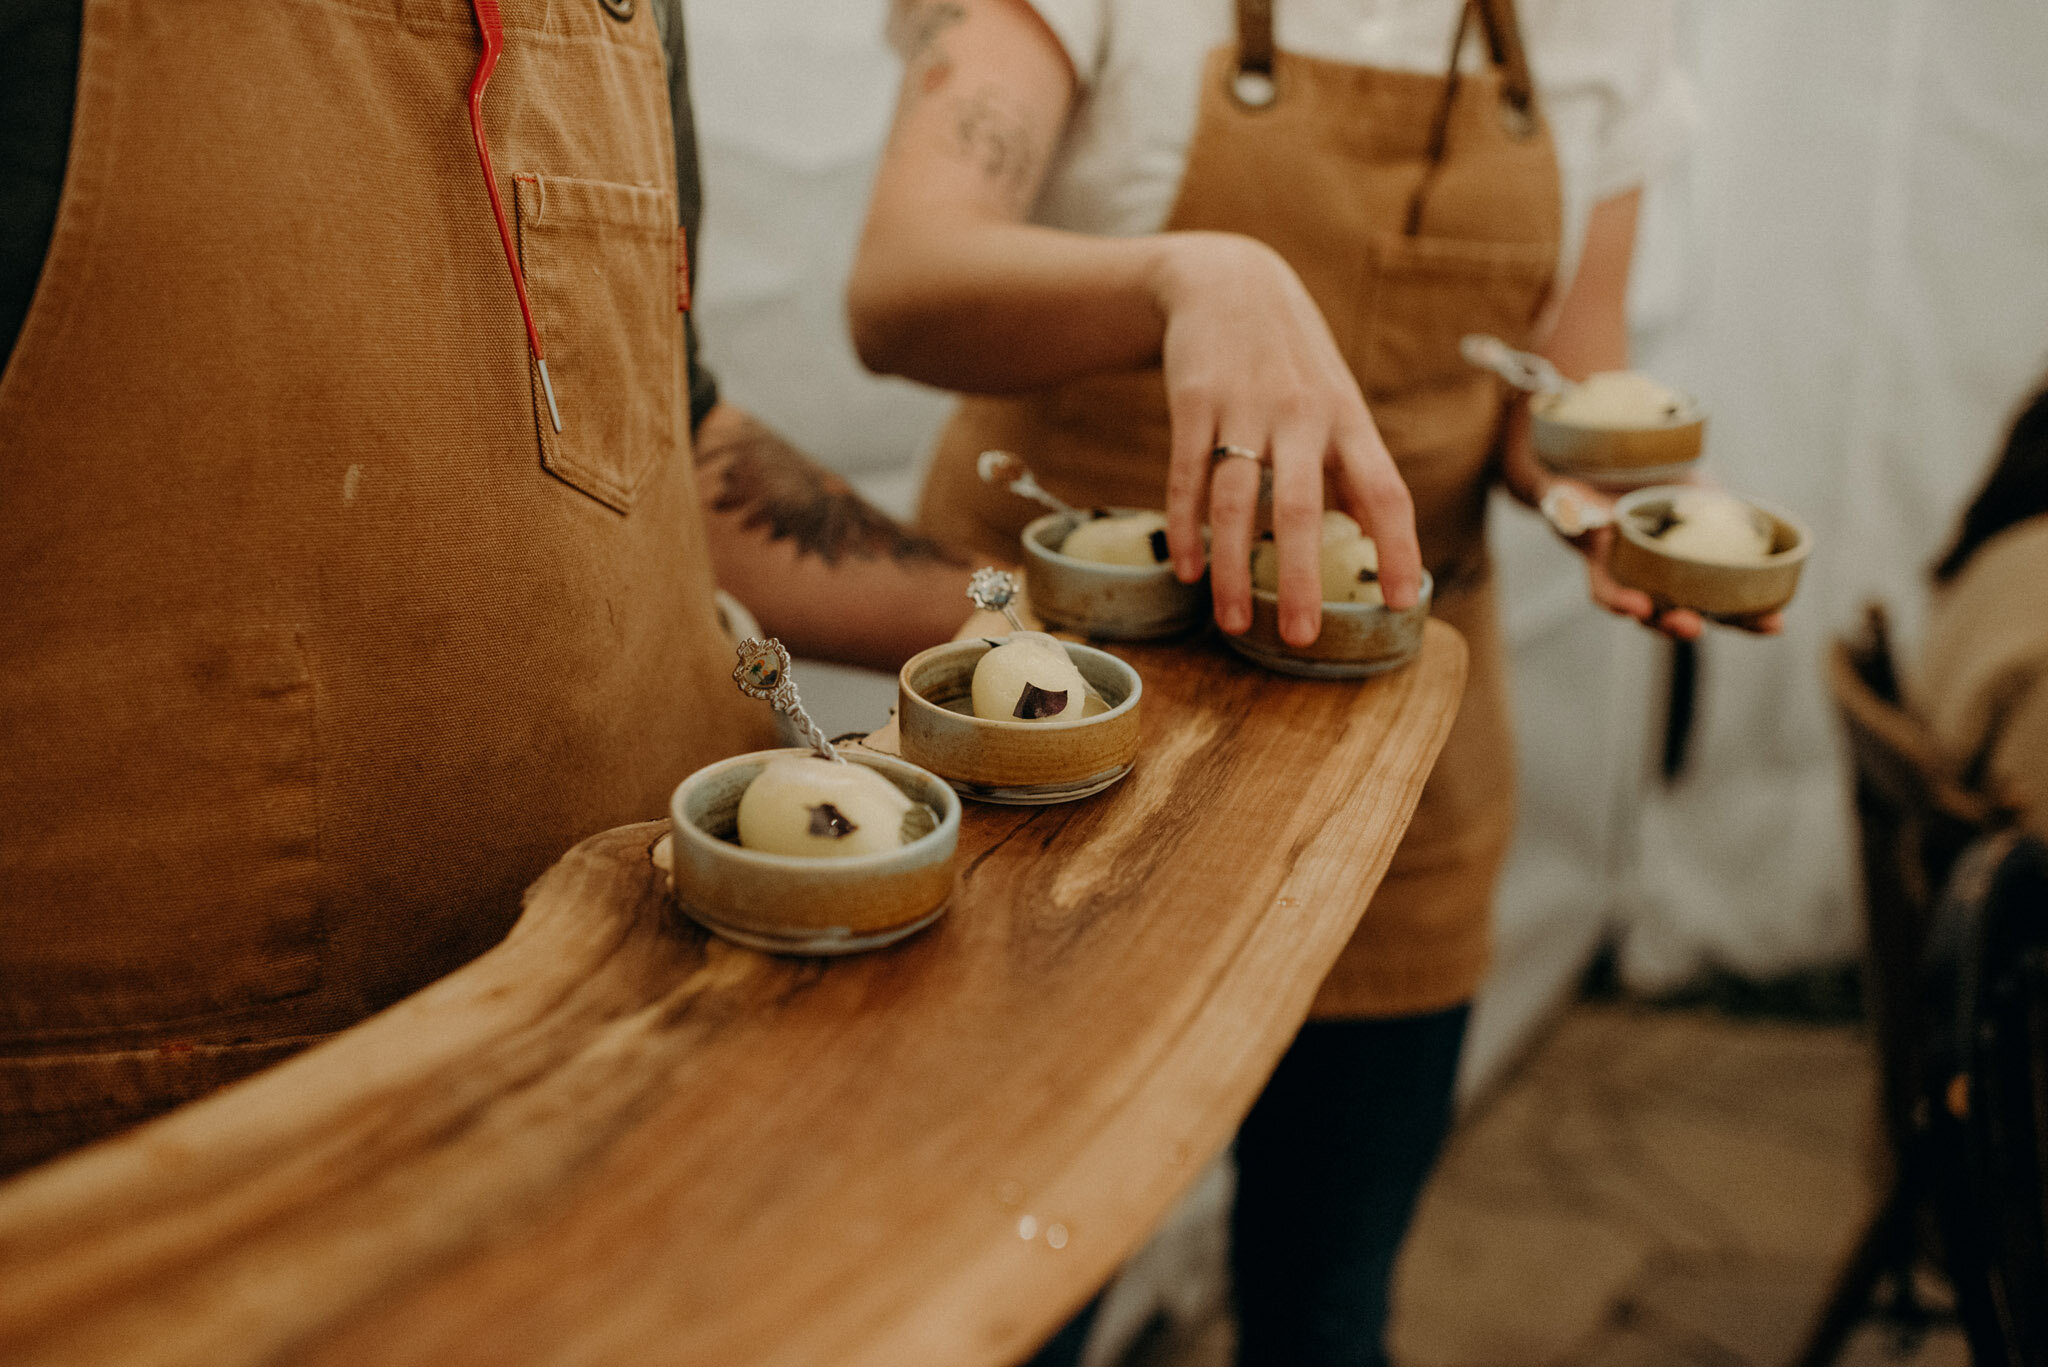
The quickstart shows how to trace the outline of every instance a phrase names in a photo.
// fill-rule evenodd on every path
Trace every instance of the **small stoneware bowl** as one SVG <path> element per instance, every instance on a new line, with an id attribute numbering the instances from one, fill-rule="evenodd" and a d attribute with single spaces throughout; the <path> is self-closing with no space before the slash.
<path id="1" fill-rule="evenodd" d="M 737 843 L 737 813 L 741 795 L 770 759 L 811 754 L 809 748 L 751 752 L 706 766 L 686 778 L 672 796 L 673 882 L 679 906 L 689 917 L 721 936 L 747 946 L 775 952 L 812 955 L 842 954 L 884 946 L 920 930 L 942 915 L 953 887 L 952 858 L 957 845 L 961 807 L 953 790 L 930 773 L 890 756 L 842 750 L 845 760 L 875 769 L 914 801 L 925 804 L 938 817 L 934 829 L 894 850 L 837 858 L 800 857 L 746 849 Z"/>
<path id="2" fill-rule="evenodd" d="M 1624 428 L 1581 425 L 1549 419 L 1544 415 L 1550 395 L 1531 400 L 1533 442 L 1538 459 L 1551 470 L 1606 488 L 1631 488 L 1671 482 L 1695 464 L 1703 448 L 1706 414 L 1696 401 L 1689 399 L 1679 413 L 1658 424 Z"/>
<path id="3" fill-rule="evenodd" d="M 1138 750 L 1141 681 L 1134 667 L 1101 650 L 1062 641 L 1062 645 L 1084 679 L 1100 693 L 1111 710 L 1089 718 L 1066 721 L 984 720 L 971 715 L 971 686 L 974 667 L 992 646 L 978 639 L 940 645 L 911 658 L 899 672 L 898 741 L 904 758 L 937 774 L 961 794 L 984 802 L 1012 805 L 1040 805 L 1075 800 L 1100 792 L 1130 772 Z"/>
<path id="4" fill-rule="evenodd" d="M 1390 671 L 1410 662 L 1419 651 L 1433 593 L 1433 578 L 1424 570 L 1418 602 L 1409 609 L 1394 612 L 1381 605 L 1323 602 L 1322 627 L 1316 641 L 1305 647 L 1291 646 L 1280 635 L 1277 593 L 1254 588 L 1251 626 L 1241 635 L 1222 638 L 1233 650 L 1264 667 L 1284 674 L 1323 679 L 1359 679 Z"/>
<path id="5" fill-rule="evenodd" d="M 1150 640 L 1174 635 L 1200 625 L 1209 613 L 1209 592 L 1206 578 L 1187 585 L 1177 579 L 1170 564 L 1153 567 L 1107 564 L 1065 556 L 1058 548 L 1089 515 L 1081 512 L 1050 513 L 1028 524 L 1021 533 L 1027 591 L 1032 609 L 1049 624 L 1103 640 Z M 1113 514 L 1142 510 L 1110 509 Z"/>
<path id="6" fill-rule="evenodd" d="M 1771 554 L 1754 564 L 1727 564 L 1698 560 L 1668 552 L 1644 529 L 1643 520 L 1666 514 L 1680 487 L 1655 486 L 1628 493 L 1617 500 L 1613 513 L 1617 531 L 1609 557 L 1609 569 L 1619 582 L 1646 592 L 1661 605 L 1689 608 L 1716 619 L 1739 620 L 1778 610 L 1792 600 L 1811 544 L 1806 528 L 1790 517 L 1742 499 L 1771 525 Z"/>

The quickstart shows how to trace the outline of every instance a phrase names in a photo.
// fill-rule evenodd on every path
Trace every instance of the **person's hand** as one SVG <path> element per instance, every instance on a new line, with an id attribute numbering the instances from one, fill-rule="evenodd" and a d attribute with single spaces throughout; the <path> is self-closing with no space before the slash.
<path id="1" fill-rule="evenodd" d="M 1207 548 L 1216 620 L 1225 632 L 1242 633 L 1251 622 L 1250 557 L 1265 465 L 1271 466 L 1281 634 L 1293 646 L 1313 643 L 1321 625 L 1320 547 L 1326 471 L 1348 511 L 1377 543 L 1381 590 L 1390 609 L 1407 608 L 1418 600 L 1422 567 L 1409 494 L 1320 312 L 1294 272 L 1277 252 L 1253 239 L 1220 233 L 1176 233 L 1164 255 L 1156 292 L 1166 319 L 1162 353 L 1172 428 L 1167 504 L 1169 546 L 1181 581 L 1198 580 L 1204 563 L 1204 510 L 1212 536 Z M 1224 446 L 1259 457 L 1211 459 Z"/>
<path id="2" fill-rule="evenodd" d="M 1707 620 L 1695 610 L 1659 606 L 1648 593 L 1622 584 L 1609 570 L 1609 555 L 1617 533 L 1611 522 L 1615 496 L 1584 482 L 1558 475 L 1542 467 L 1534 457 L 1525 403 L 1518 403 L 1510 424 L 1506 470 L 1509 491 L 1539 510 L 1559 537 L 1585 557 L 1589 595 L 1598 606 L 1678 640 L 1698 639 Z M 1775 635 L 1782 630 L 1782 614 L 1776 612 L 1724 623 L 1756 634 Z"/>

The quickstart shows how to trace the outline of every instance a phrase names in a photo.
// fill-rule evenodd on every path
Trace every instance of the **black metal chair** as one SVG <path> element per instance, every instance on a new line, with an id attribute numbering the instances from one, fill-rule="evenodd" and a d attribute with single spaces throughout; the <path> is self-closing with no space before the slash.
<path id="1" fill-rule="evenodd" d="M 1924 988 L 1927 948 L 1939 898 L 1960 855 L 1975 841 L 2008 825 L 2010 813 L 1954 781 L 1923 724 L 1904 707 L 1882 608 L 1870 607 L 1862 640 L 1836 642 L 1827 661 L 1829 682 L 1852 757 L 1866 923 L 1866 996 L 1880 1068 L 1880 1112 L 1890 1160 L 1883 1199 L 1836 1281 L 1835 1287 L 1796 1361 L 1800 1367 L 1829 1367 L 1857 1323 L 1870 1315 L 1880 1282 L 1891 1284 L 1887 1315 L 1907 1328 L 1930 1320 L 1915 1296 L 1913 1273 L 1929 1241 L 1922 1235 L 1936 1188 L 1929 1107 L 1925 1104 L 1929 1034 Z"/>
<path id="2" fill-rule="evenodd" d="M 1923 1090 L 1928 1163 L 1950 1276 L 1976 1367 L 2041 1367 L 2048 1362 L 2048 844 L 2007 830 L 1981 839 L 1960 856 L 1939 906 L 1928 949 L 1928 1039 Z"/>

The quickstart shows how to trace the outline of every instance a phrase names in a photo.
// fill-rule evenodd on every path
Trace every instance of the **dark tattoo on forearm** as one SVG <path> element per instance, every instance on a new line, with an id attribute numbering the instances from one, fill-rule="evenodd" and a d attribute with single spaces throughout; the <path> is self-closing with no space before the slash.
<path id="1" fill-rule="evenodd" d="M 834 567 L 847 558 L 966 567 L 968 562 L 937 541 L 915 534 L 863 500 L 847 481 L 815 464 L 776 433 L 748 415 L 718 424 L 698 446 L 695 457 L 698 470 L 718 481 L 710 507 L 720 514 L 743 514 L 746 529 L 765 529 L 770 541 L 793 540 L 800 553 L 815 555 Z"/>
<path id="2" fill-rule="evenodd" d="M 966 18 L 964 7 L 953 0 L 893 0 L 889 22 L 889 39 L 903 54 L 906 65 L 906 88 L 911 99 L 934 92 L 950 77 L 953 67 L 951 55 L 940 42 L 942 34 Z"/>
<path id="3" fill-rule="evenodd" d="M 956 152 L 974 163 L 986 179 L 996 184 L 1010 203 L 1020 208 L 1035 186 L 1039 159 L 1027 122 L 1001 106 L 994 91 L 986 89 L 958 100 L 952 105 Z"/>

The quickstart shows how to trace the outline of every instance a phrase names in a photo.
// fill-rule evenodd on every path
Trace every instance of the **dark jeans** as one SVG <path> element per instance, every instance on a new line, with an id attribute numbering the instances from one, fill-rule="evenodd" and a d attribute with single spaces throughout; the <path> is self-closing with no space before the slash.
<path id="1" fill-rule="evenodd" d="M 1449 1129 L 1456 1069 L 1469 1015 L 1468 1005 L 1432 1014 L 1381 1020 L 1309 1022 L 1298 1035 L 1237 1134 L 1238 1188 L 1232 1219 L 1232 1270 L 1239 1321 L 1239 1367 L 1384 1367 L 1390 1276 L 1416 1201 Z M 1043 1347 L 1026 1367 L 1072 1367 L 1077 1363 L 1096 1309 L 1093 1303 Z"/>
<path id="2" fill-rule="evenodd" d="M 1238 1193 L 1232 1219 L 1232 1268 L 1239 1319 L 1240 1367 L 1384 1367 L 1391 1272 L 1418 1197 L 1449 1129 L 1456 1069 L 1470 1012 L 1463 1004 L 1445 1012 L 1383 1020 L 1312 1022 L 1302 1029 L 1238 1133 Z"/>

